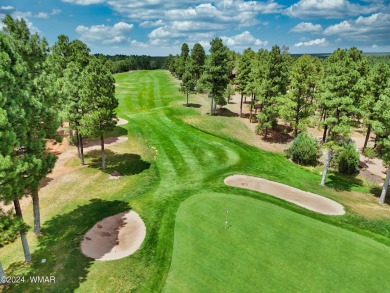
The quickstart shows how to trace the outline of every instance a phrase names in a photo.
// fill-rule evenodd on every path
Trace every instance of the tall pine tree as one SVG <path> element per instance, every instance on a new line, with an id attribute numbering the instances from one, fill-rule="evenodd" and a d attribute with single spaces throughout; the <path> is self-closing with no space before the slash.
<path id="1" fill-rule="evenodd" d="M 115 81 L 109 69 L 106 68 L 102 62 L 95 58 L 91 58 L 91 61 L 82 73 L 81 79 L 83 84 L 80 94 L 81 101 L 80 102 L 81 106 L 87 110 L 80 121 L 80 130 L 82 134 L 100 138 L 101 143 L 102 165 L 102 170 L 106 170 L 106 165 L 104 147 L 104 137 L 108 132 L 113 130 L 116 124 L 116 115 L 115 110 L 118 105 L 118 101 L 115 96 Z"/>

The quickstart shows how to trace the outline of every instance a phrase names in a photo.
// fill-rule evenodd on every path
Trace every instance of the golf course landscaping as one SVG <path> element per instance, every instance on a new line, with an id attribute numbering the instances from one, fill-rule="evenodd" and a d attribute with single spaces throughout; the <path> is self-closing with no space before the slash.
<path id="1" fill-rule="evenodd" d="M 238 118 L 208 115 L 209 99 L 201 95 L 190 95 L 190 107 L 186 107 L 184 95 L 179 92 L 179 83 L 166 70 L 122 72 L 115 76 L 117 97 L 119 101 L 118 117 L 127 120 L 128 124 L 118 125 L 110 136 L 129 137 L 106 147 L 107 170 L 103 173 L 99 168 L 99 152 L 95 150 L 86 151 L 86 167 L 81 167 L 75 153 L 55 168 L 48 181 L 40 190 L 42 233 L 38 238 L 33 232 L 28 233 L 32 257 L 31 265 L 23 262 L 23 253 L 19 240 L 0 249 L 2 263 L 8 276 L 56 276 L 56 283 L 21 283 L 8 285 L 10 292 L 196 292 L 279 292 L 283 291 L 334 292 L 390 292 L 388 277 L 390 258 L 390 210 L 387 205 L 379 206 L 369 186 L 363 186 L 355 180 L 332 174 L 328 176 L 327 187 L 320 186 L 321 174 L 292 163 L 281 154 L 271 153 L 247 144 L 245 138 L 254 135 Z M 81 246 L 87 232 L 103 219 L 133 210 L 144 223 L 146 234 L 140 248 L 132 250 L 133 254 L 116 260 L 98 261 L 83 254 Z M 342 205 L 345 211 L 344 215 L 329 215 L 316 212 L 261 192 L 225 185 L 225 178 L 238 174 L 259 177 L 328 198 Z M 26 204 L 25 222 L 32 226 L 31 204 Z M 109 180 L 109 174 L 116 171 L 121 175 L 117 180 Z"/>

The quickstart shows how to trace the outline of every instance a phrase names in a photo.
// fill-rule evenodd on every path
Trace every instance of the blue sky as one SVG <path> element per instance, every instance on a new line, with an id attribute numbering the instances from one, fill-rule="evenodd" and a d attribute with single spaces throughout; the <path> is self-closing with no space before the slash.
<path id="1" fill-rule="evenodd" d="M 31 30 L 38 32 L 47 38 L 50 44 L 54 44 L 59 34 L 65 34 L 71 39 L 80 39 L 90 47 L 93 53 L 113 54 L 143 54 L 157 56 L 179 53 L 181 45 L 184 41 L 191 46 L 198 41 L 208 50 L 210 40 L 215 37 L 221 37 L 230 48 L 241 52 L 248 47 L 257 50 L 261 48 L 269 49 L 275 44 L 288 46 L 291 53 L 327 53 L 339 48 L 345 48 L 355 46 L 366 52 L 390 52 L 390 0 L 305 0 L 285 1 L 279 0 L 251 1 L 237 0 L 205 1 L 136 0 L 0 0 L 0 19 L 7 13 L 18 19 L 22 17 L 27 20 Z"/>

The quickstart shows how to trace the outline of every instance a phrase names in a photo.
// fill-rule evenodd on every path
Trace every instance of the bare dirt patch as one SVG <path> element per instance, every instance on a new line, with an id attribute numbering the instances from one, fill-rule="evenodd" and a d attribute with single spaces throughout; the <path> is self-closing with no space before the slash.
<path id="1" fill-rule="evenodd" d="M 128 123 L 128 121 L 124 119 L 120 118 L 115 119 L 117 120 L 117 126 L 124 125 Z"/>
<path id="2" fill-rule="evenodd" d="M 139 249 L 146 235 L 146 228 L 144 223 L 138 214 L 133 211 L 125 212 L 106 218 L 94 225 L 85 235 L 83 240 L 80 245 L 82 253 L 87 256 L 95 259 L 101 261 L 117 260 L 129 256 Z"/>
<path id="3" fill-rule="evenodd" d="M 330 199 L 316 194 L 304 191 L 279 183 L 256 177 L 244 175 L 233 175 L 225 178 L 224 183 L 231 186 L 248 189 L 268 194 L 285 200 L 315 212 L 328 215 L 341 215 L 346 214 L 342 205 Z"/>

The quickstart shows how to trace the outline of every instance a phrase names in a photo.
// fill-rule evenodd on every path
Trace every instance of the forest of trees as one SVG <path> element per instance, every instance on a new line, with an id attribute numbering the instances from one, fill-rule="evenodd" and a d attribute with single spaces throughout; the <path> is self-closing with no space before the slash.
<path id="1" fill-rule="evenodd" d="M 286 47 L 273 46 L 270 51 L 262 49 L 255 53 L 250 47 L 239 54 L 230 50 L 223 44 L 221 39 L 217 38 L 210 42 L 210 54 L 206 55 L 203 47 L 199 44 L 194 45 L 191 51 L 186 43 L 181 46 L 181 55 L 170 55 L 166 61 L 166 66 L 174 76 L 182 80 L 181 89 L 186 96 L 188 106 L 190 92 L 207 93 L 210 99 L 210 115 L 216 115 L 216 105 L 222 106 L 227 103 L 230 95 L 236 90 L 241 96 L 239 117 L 242 117 L 242 105 L 249 97 L 250 111 L 249 120 L 258 124 L 256 132 L 266 138 L 269 130 L 276 128 L 278 119 L 282 119 L 291 125 L 294 137 L 307 131 L 308 124 L 313 117 L 319 117 L 318 124 L 323 129 L 322 146 L 329 150 L 320 185 L 325 185 L 326 175 L 332 159 L 335 155 L 348 150 L 353 158 L 357 152 L 351 140 L 352 128 L 362 126 L 367 129 L 364 149 L 373 130 L 376 136 L 374 152 L 388 166 L 390 162 L 390 76 L 389 55 L 377 56 L 366 56 L 356 48 L 338 49 L 328 56 L 320 58 L 308 55 L 292 56 Z M 384 203 L 390 179 L 390 169 L 389 167 L 379 202 Z"/>
<path id="2" fill-rule="evenodd" d="M 114 78 L 104 62 L 100 58 L 90 55 L 90 51 L 86 44 L 78 40 L 70 41 L 66 35 L 60 35 L 56 43 L 50 48 L 46 39 L 37 34 L 31 34 L 25 19 L 16 20 L 6 14 L 3 31 L 0 35 L 0 54 L 1 58 L 0 73 L 0 201 L 7 204 L 13 202 L 16 215 L 0 212 L 0 227 L 2 231 L 0 239 L 0 246 L 15 240 L 15 235 L 20 234 L 26 262 L 32 261 L 26 236 L 27 227 L 23 222 L 23 216 L 19 201 L 26 196 L 31 196 L 33 204 L 34 230 L 37 235 L 40 231 L 39 184 L 53 168 L 57 158 L 46 149 L 46 140 L 56 138 L 57 128 L 65 121 L 69 122 L 70 128 L 74 135 L 81 162 L 84 165 L 82 138 L 86 135 L 102 140 L 102 169 L 105 169 L 104 148 L 104 136 L 115 127 L 116 121 L 115 109 L 118 104 L 115 94 Z M 0 275 L 2 270 L 0 261 Z"/>

